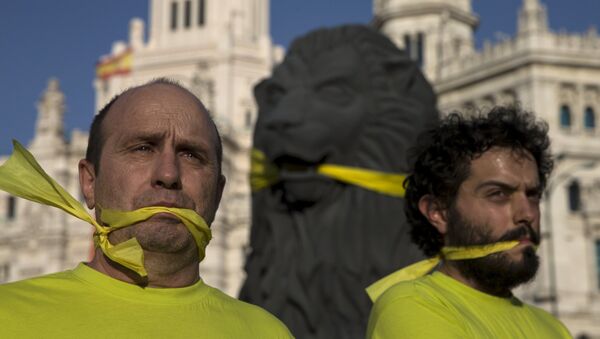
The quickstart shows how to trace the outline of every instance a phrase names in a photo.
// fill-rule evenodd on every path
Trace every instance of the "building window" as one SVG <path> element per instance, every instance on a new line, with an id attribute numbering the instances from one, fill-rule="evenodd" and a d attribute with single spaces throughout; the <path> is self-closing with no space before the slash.
<path id="1" fill-rule="evenodd" d="M 176 2 L 172 2 L 171 5 L 171 22 L 170 24 L 171 30 L 176 30 L 177 26 L 178 10 L 178 3 Z"/>
<path id="2" fill-rule="evenodd" d="M 198 26 L 203 26 L 205 23 L 205 0 L 198 0 Z"/>
<path id="3" fill-rule="evenodd" d="M 408 56 L 412 58 L 411 48 L 412 42 L 411 36 L 407 34 L 405 34 L 404 37 L 404 46 L 405 52 Z"/>
<path id="4" fill-rule="evenodd" d="M 20 269 L 18 273 L 19 275 L 20 276 L 24 278 L 36 276 L 40 275 L 44 273 L 44 269 L 41 267 L 35 267 L 31 266 L 33 267 L 27 267 Z"/>
<path id="5" fill-rule="evenodd" d="M 403 38 L 404 38 L 404 45 L 405 53 L 421 67 L 423 66 L 424 56 L 424 48 L 425 40 L 424 42 L 425 37 L 423 33 L 420 32 L 415 35 L 417 36 L 412 36 L 409 34 L 405 34 Z"/>
<path id="6" fill-rule="evenodd" d="M 109 89 L 109 84 L 107 80 L 108 79 L 103 79 L 105 80 L 101 80 L 101 84 L 103 95 L 108 95 Z"/>
<path id="7" fill-rule="evenodd" d="M 245 114 L 245 124 L 247 128 L 253 127 L 252 126 L 252 114 L 250 110 L 247 110 Z"/>
<path id="8" fill-rule="evenodd" d="M 600 239 L 597 239 L 595 243 L 596 261 L 597 288 L 600 290 Z"/>
<path id="9" fill-rule="evenodd" d="M 417 39 L 416 44 L 417 42 L 416 50 L 416 54 L 415 59 L 419 66 L 420 67 L 424 66 L 423 65 L 424 57 L 424 34 L 422 33 L 418 33 L 417 35 Z"/>
<path id="10" fill-rule="evenodd" d="M 0 283 L 2 283 L 7 282 L 7 281 L 10 277 L 10 268 L 9 264 L 1 264 L 0 267 Z"/>
<path id="11" fill-rule="evenodd" d="M 560 109 L 560 123 L 561 127 L 567 128 L 571 126 L 571 114 L 569 106 L 565 105 L 562 105 Z"/>
<path id="12" fill-rule="evenodd" d="M 595 114 L 594 110 L 590 107 L 588 107 L 585 109 L 584 118 L 584 125 L 586 129 L 594 129 L 595 127 Z"/>
<path id="13" fill-rule="evenodd" d="M 568 187 L 568 191 L 569 209 L 572 212 L 576 212 L 581 210 L 581 194 L 580 185 L 578 181 L 579 180 L 573 180 Z"/>
<path id="14" fill-rule="evenodd" d="M 460 56 L 462 44 L 462 40 L 459 38 L 454 38 L 452 42 L 453 55 L 456 56 Z"/>
<path id="15" fill-rule="evenodd" d="M 16 198 L 13 196 L 9 196 L 7 201 L 7 205 L 6 216 L 8 220 L 11 220 L 15 218 L 16 214 Z"/>
<path id="16" fill-rule="evenodd" d="M 184 26 L 185 28 L 189 28 L 191 25 L 191 0 L 186 0 L 184 4 L 185 4 L 184 9 Z"/>

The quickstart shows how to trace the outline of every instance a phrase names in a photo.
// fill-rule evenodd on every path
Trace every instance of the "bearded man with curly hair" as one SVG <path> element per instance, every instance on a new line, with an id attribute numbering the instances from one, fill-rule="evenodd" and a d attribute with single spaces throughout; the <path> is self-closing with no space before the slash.
<path id="1" fill-rule="evenodd" d="M 371 313 L 368 329 L 368 338 L 569 338 L 569 332 L 560 322 L 545 311 L 524 303 L 511 293 L 512 289 L 533 279 L 539 266 L 536 249 L 540 242 L 540 198 L 553 166 L 549 150 L 548 128 L 544 122 L 537 121 L 532 113 L 524 112 L 517 107 L 495 107 L 488 114 L 465 118 L 455 112 L 444 118 L 438 126 L 422 134 L 414 153 L 415 159 L 412 171 L 405 181 L 406 193 L 406 213 L 412 239 L 433 262 L 440 262 L 432 273 L 413 279 L 405 277 L 406 270 L 394 273 L 369 288 L 369 294 L 376 301 Z"/>

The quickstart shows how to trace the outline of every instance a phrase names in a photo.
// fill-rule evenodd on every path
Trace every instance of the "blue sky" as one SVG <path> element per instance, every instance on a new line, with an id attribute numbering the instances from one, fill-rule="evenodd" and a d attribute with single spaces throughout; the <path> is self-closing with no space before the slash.
<path id="1" fill-rule="evenodd" d="M 28 0 L 24 1 L 0 1 L 0 155 L 11 153 L 11 139 L 15 138 L 24 143 L 29 143 L 33 135 L 37 111 L 35 106 L 50 77 L 58 77 L 66 97 L 65 123 L 68 133 L 74 128 L 87 130 L 94 113 L 94 93 L 92 85 L 95 64 L 100 56 L 109 52 L 114 40 L 127 40 L 129 19 L 139 17 L 147 21 L 149 0 Z M 372 13 L 371 0 L 271 0 L 271 31 L 274 42 L 286 46 L 296 37 L 318 27 L 349 23 L 369 23 Z M 600 0 L 543 0 L 548 7 L 550 24 L 553 30 L 565 29 L 570 32 L 582 32 L 599 23 Z M 517 12 L 522 0 L 473 0 L 474 11 L 481 17 L 480 25 L 476 33 L 477 44 L 481 45 L 483 39 L 494 39 L 497 31 L 514 35 Z"/>

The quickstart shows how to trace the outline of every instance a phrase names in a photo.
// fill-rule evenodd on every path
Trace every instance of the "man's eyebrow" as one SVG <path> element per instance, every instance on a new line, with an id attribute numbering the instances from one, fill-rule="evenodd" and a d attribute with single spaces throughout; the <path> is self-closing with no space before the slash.
<path id="1" fill-rule="evenodd" d="M 518 185 L 511 185 L 505 182 L 494 180 L 490 180 L 482 183 L 478 185 L 475 189 L 475 191 L 479 191 L 487 188 L 492 187 L 500 188 L 504 190 L 513 192 L 518 189 Z M 541 185 L 539 182 L 534 185 L 528 186 L 526 188 L 526 192 L 541 192 Z"/>
<path id="2" fill-rule="evenodd" d="M 140 142 L 146 142 L 159 143 L 164 137 L 164 132 L 143 132 L 138 132 L 132 135 L 125 140 L 125 144 L 130 144 Z M 208 152 L 208 146 L 201 142 L 189 139 L 178 138 L 176 141 L 176 148 L 181 149 L 187 149 L 202 152 Z"/>
<path id="3" fill-rule="evenodd" d="M 479 184 L 475 189 L 475 191 L 479 191 L 490 187 L 494 187 L 509 191 L 515 191 L 519 188 L 518 187 L 517 185 L 511 185 L 505 182 L 494 180 L 490 180 Z"/>
<path id="4" fill-rule="evenodd" d="M 196 151 L 206 153 L 208 153 L 209 146 L 204 144 L 205 143 L 184 139 L 176 141 L 176 148 L 179 149 L 183 149 Z"/>

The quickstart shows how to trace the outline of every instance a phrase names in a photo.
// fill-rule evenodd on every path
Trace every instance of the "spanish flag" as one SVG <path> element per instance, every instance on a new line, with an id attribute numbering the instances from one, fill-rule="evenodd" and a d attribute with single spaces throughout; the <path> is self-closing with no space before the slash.
<path id="1" fill-rule="evenodd" d="M 96 77 L 104 80 L 114 75 L 125 74 L 131 72 L 133 59 L 132 50 L 128 49 L 120 54 L 106 59 L 98 62 L 96 68 Z"/>

